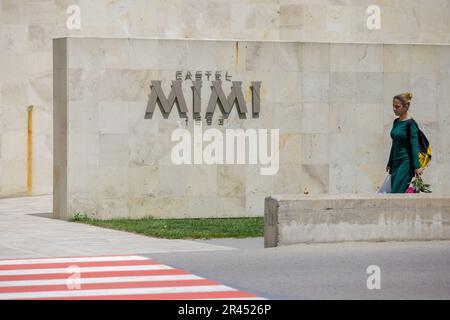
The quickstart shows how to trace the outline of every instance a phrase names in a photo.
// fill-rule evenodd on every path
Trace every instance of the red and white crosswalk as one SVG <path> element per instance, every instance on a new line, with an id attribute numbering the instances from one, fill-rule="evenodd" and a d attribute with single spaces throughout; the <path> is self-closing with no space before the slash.
<path id="1" fill-rule="evenodd" d="M 183 270 L 176 269 L 139 255 L 122 255 L 118 256 L 74 257 L 39 259 L 4 260 L 0 261 L 0 300 L 26 300 L 30 299 L 45 300 L 167 300 L 222 299 L 259 299 L 256 295 L 238 290 L 214 281 L 200 277 Z"/>

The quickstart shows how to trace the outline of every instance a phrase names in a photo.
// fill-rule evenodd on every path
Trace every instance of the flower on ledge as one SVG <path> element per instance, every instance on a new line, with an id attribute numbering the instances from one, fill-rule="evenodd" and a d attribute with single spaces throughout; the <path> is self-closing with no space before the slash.
<path id="1" fill-rule="evenodd" d="M 414 180 L 412 181 L 410 186 L 407 190 L 406 193 L 429 193 L 433 192 L 430 190 L 430 185 L 423 182 L 422 178 L 420 176 L 416 176 Z M 410 190 L 411 188 L 415 191 L 411 192 L 408 192 L 409 188 Z"/>
<path id="2" fill-rule="evenodd" d="M 416 189 L 412 186 L 409 186 L 406 191 L 405 193 L 416 193 Z"/>

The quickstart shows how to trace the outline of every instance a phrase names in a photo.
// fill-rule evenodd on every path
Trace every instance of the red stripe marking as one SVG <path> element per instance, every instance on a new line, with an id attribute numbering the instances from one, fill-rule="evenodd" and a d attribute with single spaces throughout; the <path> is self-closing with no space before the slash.
<path id="1" fill-rule="evenodd" d="M 239 291 L 227 291 L 221 292 L 202 292 L 180 293 L 154 294 L 130 295 L 104 296 L 76 297 L 67 297 L 49 298 L 27 299 L 19 299 L 22 300 L 163 300 L 194 299 L 211 299 L 232 298 L 236 298 L 257 297 L 256 295 L 245 292 Z"/>
<path id="2" fill-rule="evenodd" d="M 190 273 L 183 270 L 177 269 L 164 269 L 160 270 L 147 270 L 125 271 L 94 272 L 83 272 L 79 274 L 83 278 L 91 278 L 116 277 L 137 276 L 178 275 L 185 275 Z M 0 281 L 13 281 L 40 280 L 63 279 L 67 279 L 71 274 L 59 273 L 55 274 L 40 274 L 20 275 L 16 275 L 0 276 Z"/>
<path id="3" fill-rule="evenodd" d="M 144 288 L 165 287 L 201 286 L 220 285 L 218 282 L 206 279 L 196 279 L 192 280 L 157 281 L 137 282 L 106 283 L 80 284 L 80 290 L 74 289 L 70 290 L 67 285 L 49 285 L 27 286 L 5 287 L 0 287 L 0 293 L 11 293 L 34 292 L 59 291 L 78 291 L 89 290 L 112 289 Z"/>
<path id="4" fill-rule="evenodd" d="M 63 268 L 67 268 L 72 266 L 83 267 L 95 267 L 118 266 L 126 266 L 149 265 L 156 265 L 161 263 L 156 262 L 152 260 L 130 260 L 128 261 L 98 261 L 88 262 L 54 263 L 32 264 L 8 265 L 0 265 L 0 270 L 13 270 L 36 269 L 42 269 Z"/>

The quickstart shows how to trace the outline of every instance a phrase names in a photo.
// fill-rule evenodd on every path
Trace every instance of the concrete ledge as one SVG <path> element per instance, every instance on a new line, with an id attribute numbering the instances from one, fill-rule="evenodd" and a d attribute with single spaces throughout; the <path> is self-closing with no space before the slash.
<path id="1" fill-rule="evenodd" d="M 356 194 L 344 195 L 274 195 L 265 199 L 265 248 L 300 243 L 338 242 L 345 241 L 389 241 L 430 240 L 450 240 L 450 195 L 438 194 Z"/>

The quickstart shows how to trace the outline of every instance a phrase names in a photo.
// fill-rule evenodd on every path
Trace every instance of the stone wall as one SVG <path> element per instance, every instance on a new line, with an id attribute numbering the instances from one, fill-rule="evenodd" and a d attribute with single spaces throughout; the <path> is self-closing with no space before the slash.
<path id="1" fill-rule="evenodd" d="M 27 191 L 27 106 L 34 105 L 33 143 L 32 194 L 48 194 L 52 192 L 52 160 L 53 156 L 52 125 L 53 97 L 52 38 L 68 36 L 95 37 L 119 37 L 272 40 L 329 43 L 438 44 L 448 44 L 450 40 L 450 0 L 237 0 L 124 0 L 118 1 L 96 0 L 0 0 L 0 197 L 22 194 Z M 382 13 L 382 30 L 370 31 L 366 29 L 366 7 L 371 4 L 379 5 Z M 81 7 L 81 29 L 69 31 L 66 27 L 67 7 L 74 4 Z M 397 62 L 397 67 L 402 72 L 404 63 L 410 62 Z M 408 81 L 396 78 L 391 81 Z"/>
<path id="2" fill-rule="evenodd" d="M 335 195 L 291 196 L 276 195 L 266 198 L 265 209 L 265 247 L 272 247 L 302 243 L 340 242 L 347 241 L 437 241 L 450 239 L 450 199 L 448 194 L 410 194 L 406 196 L 401 194 L 347 195 Z"/>
<path id="3" fill-rule="evenodd" d="M 327 44 L 276 42 L 112 39 L 68 38 L 55 41 L 55 208 L 62 218 L 70 217 L 74 212 L 87 213 L 101 218 L 154 216 L 159 217 L 250 216 L 263 214 L 264 198 L 271 194 L 302 194 L 306 189 L 311 193 L 374 193 L 382 182 L 391 144 L 389 133 L 394 119 L 391 105 L 394 94 L 407 90 L 414 92 L 411 113 L 429 138 L 434 151 L 432 164 L 424 176 L 437 192 L 450 191 L 450 46 L 383 45 L 369 44 Z M 144 119 L 152 80 L 162 80 L 167 96 L 177 71 L 220 71 L 231 73 L 233 81 L 243 81 L 246 89 L 251 81 L 262 81 L 260 119 L 239 119 L 236 109 L 222 126 L 214 119 L 212 127 L 222 130 L 226 128 L 243 128 L 280 129 L 280 169 L 275 176 L 261 176 L 257 165 L 219 165 L 175 166 L 171 160 L 171 134 L 176 127 L 192 130 L 192 119 L 187 123 L 173 110 L 168 119 L 163 119 L 158 109 L 153 119 Z M 185 81 L 183 88 L 187 101 L 191 101 L 190 81 Z M 210 84 L 204 83 L 202 92 L 207 100 Z M 251 105 L 251 95 L 246 91 L 246 104 Z"/>

